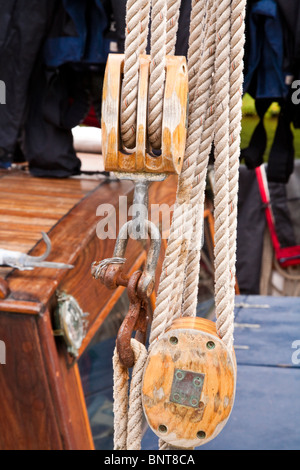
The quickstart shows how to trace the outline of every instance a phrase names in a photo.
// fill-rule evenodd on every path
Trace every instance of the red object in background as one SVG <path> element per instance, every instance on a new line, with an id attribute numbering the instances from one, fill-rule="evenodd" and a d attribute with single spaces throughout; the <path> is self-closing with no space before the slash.
<path id="1" fill-rule="evenodd" d="M 92 106 L 87 116 L 84 120 L 82 124 L 86 125 L 87 126 L 100 128 L 101 127 L 98 119 L 96 115 L 94 107 Z"/>
<path id="2" fill-rule="evenodd" d="M 300 264 L 300 246 L 298 245 L 286 247 L 282 247 L 279 240 L 277 235 L 273 212 L 272 207 L 264 165 L 260 165 L 262 166 L 256 168 L 256 173 L 257 179 L 262 201 L 265 206 L 265 210 L 266 218 L 271 237 L 272 242 L 276 257 L 278 261 L 282 267 L 287 267 L 292 265 L 296 265 Z"/>

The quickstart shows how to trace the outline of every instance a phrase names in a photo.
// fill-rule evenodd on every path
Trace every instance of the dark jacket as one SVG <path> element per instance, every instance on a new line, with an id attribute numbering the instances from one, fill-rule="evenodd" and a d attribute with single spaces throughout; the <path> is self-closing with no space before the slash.
<path id="1" fill-rule="evenodd" d="M 294 169 L 294 157 L 293 134 L 291 128 L 291 122 L 296 127 L 300 127 L 300 106 L 294 106 L 291 97 L 292 92 L 291 83 L 300 75 L 300 71 L 298 55 L 300 51 L 300 31 L 296 29 L 300 16 L 300 5 L 298 0 L 249 0 L 247 4 L 246 29 L 245 62 L 244 92 L 248 92 L 256 101 L 256 108 L 260 120 L 253 134 L 248 148 L 242 150 L 241 155 L 248 168 L 254 168 L 262 164 L 267 142 L 267 137 L 264 125 L 264 116 L 272 101 L 276 101 L 280 104 L 281 110 L 278 120 L 278 124 L 275 136 L 268 159 L 268 165 L 267 174 L 269 182 L 280 183 L 287 183 Z"/>
<path id="2" fill-rule="evenodd" d="M 101 0 L 62 0 L 56 13 L 55 18 L 49 36 L 46 41 L 44 49 L 44 55 L 45 65 L 49 67 L 57 67 L 66 63 L 97 64 L 105 64 L 110 45 L 104 36 L 108 26 L 108 17 Z"/>
<path id="3" fill-rule="evenodd" d="M 27 160 L 32 174 L 42 176 L 64 177 L 79 173 L 80 169 L 80 162 L 74 151 L 71 128 L 82 122 L 92 103 L 101 110 L 101 97 L 103 74 L 110 41 L 104 36 L 109 30 L 109 16 L 101 0 L 26 0 L 10 1 L 0 0 L 0 79 L 6 83 L 6 105 L 0 106 L 0 166 L 7 167 L 18 158 Z"/>
<path id="4" fill-rule="evenodd" d="M 285 73 L 283 69 L 284 55 L 283 29 L 280 14 L 276 0 L 261 0 L 249 3 L 247 15 L 247 30 L 246 61 L 244 87 L 244 92 L 248 92 L 257 99 L 262 99 L 269 98 L 278 99 L 287 96 L 288 92 L 288 88 L 285 82 Z"/>

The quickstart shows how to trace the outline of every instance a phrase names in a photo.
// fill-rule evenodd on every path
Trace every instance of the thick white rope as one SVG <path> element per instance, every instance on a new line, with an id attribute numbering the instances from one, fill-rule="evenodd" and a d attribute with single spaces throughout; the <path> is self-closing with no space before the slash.
<path id="1" fill-rule="evenodd" d="M 231 221 L 237 217 L 235 211 L 238 186 L 237 166 L 238 162 L 240 125 L 236 127 L 241 115 L 241 104 L 242 60 L 244 39 L 243 14 L 245 7 L 245 2 L 234 4 L 235 17 L 231 17 L 231 8 L 230 1 L 219 3 L 217 16 L 218 20 L 217 25 L 218 31 L 216 69 L 214 80 L 216 88 L 215 93 L 218 99 L 215 105 L 217 115 L 213 115 L 213 105 L 210 109 L 211 116 L 207 116 L 204 132 L 200 130 L 198 135 L 205 135 L 201 147 L 192 184 L 196 201 L 197 195 L 197 188 L 203 203 L 203 187 L 205 179 L 207 159 L 211 145 L 214 122 L 217 118 L 216 138 L 216 220 L 216 280 L 220 276 L 220 281 L 216 282 L 216 298 L 217 326 L 220 334 L 227 344 L 233 344 L 233 312 L 235 272 L 234 268 L 236 247 L 234 240 L 236 236 L 236 225 L 231 226 Z M 180 179 L 173 222 L 170 233 L 170 237 L 162 272 L 156 307 L 150 339 L 150 344 L 164 333 L 165 328 L 173 317 L 180 314 L 188 316 L 194 316 L 197 300 L 197 288 L 199 268 L 199 245 L 191 245 L 186 272 L 184 263 L 188 243 L 185 240 L 182 244 L 178 242 L 183 226 L 186 235 L 191 233 L 190 220 L 184 221 L 179 213 L 178 202 L 190 182 L 188 178 L 186 187 L 181 188 Z M 234 76 L 239 76 L 239 88 L 238 93 L 236 80 L 233 76 L 229 66 L 230 54 L 239 59 L 239 69 Z M 179 278 L 181 272 L 185 272 L 185 282 L 182 313 L 180 306 L 182 299 L 178 288 L 182 284 Z M 231 127 L 231 140 L 229 144 L 229 96 L 231 115 L 233 121 Z M 200 228 L 194 234 L 194 240 L 200 240 L 202 226 L 198 224 Z M 192 200 L 190 194 L 184 196 L 181 207 Z M 188 150 L 185 162 L 189 168 L 195 164 L 189 160 Z M 231 54 L 230 30 L 232 21 L 233 50 Z M 234 203 L 230 205 L 233 210 L 230 220 L 228 206 L 231 201 Z M 190 83 L 193 91 L 194 74 L 191 74 Z M 185 164 L 182 175 L 184 179 L 187 173 Z M 202 157 L 205 161 L 202 171 L 200 165 Z M 207 47 L 213 57 L 213 46 Z M 229 154 L 234 156 L 228 162 Z M 176 301 L 174 304 L 174 291 L 176 296 Z M 236 129 L 234 137 L 232 130 Z M 188 56 L 193 57 L 192 52 Z M 200 123 L 198 130 L 202 127 Z"/>
<path id="2" fill-rule="evenodd" d="M 216 55 L 215 78 L 215 89 L 217 101 L 215 111 L 216 126 L 214 143 L 215 165 L 214 177 L 215 179 L 215 206 L 214 210 L 215 226 L 215 303 L 217 322 L 217 329 L 221 337 L 227 341 L 227 338 L 233 334 L 231 319 L 231 306 L 229 297 L 230 283 L 229 254 L 229 160 L 229 118 L 230 64 L 230 24 L 231 4 L 231 0 L 224 0 L 219 3 L 217 14 L 217 36 Z"/>
<path id="3" fill-rule="evenodd" d="M 114 381 L 113 398 L 114 426 L 114 450 L 126 450 L 127 438 L 128 410 L 128 405 L 129 401 L 128 396 L 128 387 L 129 375 L 128 370 L 122 366 L 119 360 L 119 356 L 117 350 L 115 349 L 113 360 Z"/>
<path id="4" fill-rule="evenodd" d="M 229 120 L 230 124 L 229 133 L 230 138 L 229 143 L 229 200 L 230 204 L 229 211 L 229 264 L 231 276 L 230 280 L 231 284 L 230 292 L 231 296 L 231 322 L 234 323 L 234 306 L 235 294 L 236 272 L 236 249 L 237 227 L 237 212 L 238 196 L 239 174 L 240 142 L 242 113 L 243 61 L 245 37 L 245 24 L 244 20 L 246 5 L 246 0 L 232 0 L 231 21 L 231 47 L 230 88 L 230 103 Z M 233 333 L 228 342 L 230 349 L 233 344 Z"/>
<path id="5" fill-rule="evenodd" d="M 149 24 L 149 18 L 151 3 L 149 0 L 143 0 L 142 4 L 141 15 L 141 26 L 140 47 L 140 54 L 146 54 L 147 44 L 148 44 Z"/>
<path id="6" fill-rule="evenodd" d="M 199 44 L 204 43 L 204 54 L 199 54 L 200 58 L 197 64 L 202 73 L 197 75 L 197 83 L 194 79 L 194 75 L 191 76 L 190 85 L 190 91 L 193 97 L 191 105 L 186 152 L 190 155 L 189 149 L 193 155 L 192 159 L 197 161 L 194 167 L 192 186 L 190 193 L 190 199 L 188 219 L 191 217 L 195 237 L 189 243 L 184 245 L 186 251 L 181 251 L 179 258 L 176 272 L 171 294 L 171 299 L 169 305 L 169 311 L 164 313 L 167 315 L 167 322 L 165 328 L 170 326 L 175 318 L 185 313 L 181 311 L 181 306 L 187 282 L 190 282 L 188 277 L 184 283 L 185 271 L 184 267 L 191 250 L 196 258 L 196 270 L 192 274 L 193 281 L 196 285 L 196 293 L 198 288 L 200 251 L 200 244 L 197 236 L 201 238 L 202 223 L 198 220 L 203 212 L 198 212 L 199 206 L 199 195 L 202 186 L 203 193 L 202 198 L 204 202 L 205 177 L 211 143 L 213 136 L 213 120 L 209 112 L 210 97 L 212 93 L 214 64 L 215 23 L 215 12 L 212 1 L 206 3 L 206 9 L 202 9 L 203 16 L 209 24 L 207 30 L 200 28 L 205 37 L 198 37 L 198 54 L 199 52 Z M 198 153 L 202 136 L 209 128 L 210 142 L 203 150 L 202 154 Z M 160 439 L 159 444 L 160 450 L 173 450 L 174 448 Z M 192 316 L 195 316 L 197 302 L 195 301 L 195 308 Z M 196 20 L 194 27 L 198 27 L 198 21 Z M 203 179 L 198 178 L 200 174 Z M 189 232 L 191 238 L 193 234 Z M 197 254 L 193 253 L 196 249 Z M 193 18 L 197 18 L 196 14 Z M 197 299 L 197 292 L 195 298 Z"/>
<path id="7" fill-rule="evenodd" d="M 141 390 L 142 378 L 145 365 L 147 358 L 147 351 L 144 345 L 133 339 L 131 339 L 131 346 L 134 353 L 135 363 L 133 367 L 130 388 L 129 399 L 128 396 L 128 387 L 129 377 L 128 370 L 120 364 L 118 352 L 115 350 L 113 359 L 114 377 L 114 450 L 140 450 L 141 446 L 142 430 L 143 416 Z"/>
<path id="8" fill-rule="evenodd" d="M 167 50 L 173 52 L 176 44 L 172 38 L 175 32 L 175 41 L 178 24 L 179 11 L 177 15 L 175 8 L 179 6 L 180 0 L 168 0 L 169 10 L 167 5 L 167 0 L 152 0 L 151 29 L 151 55 L 149 97 L 149 121 L 148 125 L 149 141 L 154 149 L 161 149 L 162 118 L 165 77 L 165 63 Z M 145 53 L 147 44 L 150 3 L 150 0 L 128 0 L 127 5 L 124 74 L 122 97 L 121 130 L 122 138 L 125 147 L 131 149 L 135 147 L 136 139 L 136 122 L 139 69 L 139 54 Z M 167 14 L 169 12 L 168 36 L 167 33 Z"/>
<path id="9" fill-rule="evenodd" d="M 144 13 L 144 0 L 128 0 L 126 8 L 126 24 L 125 47 L 124 76 L 122 94 L 121 133 L 123 142 L 126 148 L 131 148 L 135 147 L 136 141 L 136 127 L 137 105 L 138 86 L 139 74 L 139 58 L 141 43 L 144 39 L 141 39 L 141 32 L 142 10 Z"/>
<path id="10" fill-rule="evenodd" d="M 175 307 L 175 315 L 190 316 L 195 316 L 198 299 L 198 286 L 200 266 L 200 257 L 203 232 L 203 218 L 199 214 L 204 214 L 204 205 L 206 181 L 206 176 L 211 146 L 214 135 L 214 118 L 211 104 L 214 100 L 213 87 L 213 81 L 215 53 L 216 12 L 213 8 L 213 0 L 209 4 L 209 15 L 207 17 L 208 26 L 207 39 L 204 44 L 205 48 L 203 52 L 203 61 L 201 65 L 201 76 L 202 86 L 197 87 L 194 98 L 194 108 L 199 109 L 201 105 L 201 100 L 207 100 L 205 114 L 200 118 L 203 122 L 203 128 L 202 133 L 197 132 L 197 127 L 194 131 L 196 135 L 198 152 L 190 202 L 193 213 L 193 232 L 187 256 L 179 264 L 177 268 L 176 278 L 180 284 L 174 288 L 179 295 Z M 180 265 L 186 262 L 186 270 L 180 269 Z"/>
<path id="11" fill-rule="evenodd" d="M 163 105 L 165 79 L 166 49 L 167 31 L 167 0 L 152 0 L 151 29 L 151 58 L 150 71 L 149 94 L 148 136 L 151 144 L 154 149 L 161 149 L 162 129 Z"/>
<path id="12" fill-rule="evenodd" d="M 167 0 L 167 15 L 166 48 L 166 55 L 175 55 L 175 50 L 177 35 L 179 18 L 180 12 L 181 0 Z"/>
<path id="13" fill-rule="evenodd" d="M 192 187 L 199 148 L 194 130 L 201 135 L 203 123 L 200 118 L 206 113 L 207 100 L 203 96 L 202 107 L 193 108 L 193 101 L 190 101 L 189 118 L 189 123 L 185 158 L 181 174 L 179 177 L 177 194 L 172 223 L 170 230 L 169 238 L 161 275 L 150 336 L 150 349 L 151 349 L 153 341 L 157 340 L 164 332 L 169 318 L 172 314 L 169 309 L 172 308 L 171 300 L 174 294 L 174 284 L 177 272 L 178 260 L 182 258 L 187 251 L 193 228 L 193 223 L 190 202 L 190 188 Z M 199 18 L 196 14 L 191 25 L 191 30 L 199 27 L 198 22 Z M 202 43 L 205 30 L 200 27 L 198 41 L 199 45 Z M 207 0 L 199 0 L 203 9 L 203 16 L 206 9 Z M 196 115 L 191 111 L 195 109 Z M 199 60 L 199 67 L 202 61 Z"/>
<path id="14" fill-rule="evenodd" d="M 195 90 L 197 89 L 197 83 L 199 78 L 199 74 L 201 59 L 201 45 L 203 41 L 204 37 L 204 31 L 206 26 L 207 4 L 207 0 L 193 0 L 192 5 L 190 27 L 190 31 L 188 55 L 188 63 L 189 85 L 189 91 L 190 113 L 192 108 Z"/>
<path id="15" fill-rule="evenodd" d="M 233 324 L 235 277 L 236 243 L 237 207 L 238 179 L 238 175 L 240 148 L 241 112 L 242 97 L 243 67 L 244 27 L 245 1 L 240 1 L 234 0 L 232 4 L 231 19 L 231 56 L 230 79 L 230 110 L 229 119 L 230 123 L 229 160 L 229 194 L 230 202 L 229 225 L 229 258 L 230 280 L 231 284 L 229 292 L 231 305 L 230 309 L 231 315 L 231 330 L 233 330 Z M 193 316 L 196 310 L 200 262 L 200 246 L 196 243 L 202 239 L 202 225 L 200 224 L 198 228 L 195 224 L 194 236 L 190 251 L 185 274 L 184 299 L 182 314 L 184 316 Z M 212 106 L 209 110 L 211 115 L 206 117 L 206 123 L 199 154 L 199 160 L 195 176 L 195 184 L 192 191 L 194 195 L 191 200 L 199 194 L 202 200 L 196 213 L 201 214 L 203 211 L 203 205 L 204 199 L 203 194 L 206 175 L 205 165 L 201 174 L 201 160 L 205 160 L 207 166 L 213 135 L 214 113 Z M 232 346 L 233 340 L 233 334 L 230 336 L 231 340 L 229 346 Z"/>
<path id="16" fill-rule="evenodd" d="M 216 189 L 215 202 L 216 234 L 215 262 L 216 278 L 215 290 L 216 302 L 217 327 L 221 336 L 226 344 L 231 347 L 233 343 L 233 333 L 234 283 L 232 279 L 232 270 L 235 263 L 235 238 L 236 225 L 229 229 L 230 221 L 228 208 L 229 196 L 236 202 L 238 186 L 237 176 L 238 168 L 233 162 L 237 160 L 237 154 L 239 148 L 239 136 L 235 144 L 232 136 L 231 147 L 228 140 L 229 130 L 237 130 L 238 137 L 241 128 L 237 126 L 236 120 L 230 127 L 229 122 L 229 116 L 234 119 L 241 110 L 241 86 L 242 74 L 240 69 L 238 78 L 239 88 L 239 100 L 235 101 L 235 109 L 231 101 L 235 96 L 237 86 L 230 75 L 230 61 L 225 59 L 230 55 L 230 17 L 234 25 L 234 19 L 231 15 L 230 0 L 218 6 L 217 15 L 217 34 L 216 58 L 214 80 L 214 89 L 213 96 L 216 108 L 215 112 L 208 121 L 215 119 L 215 185 Z M 196 243 L 201 237 L 203 227 L 194 225 L 194 242 L 191 243 L 185 276 L 184 302 L 182 315 L 194 316 L 196 311 L 199 273 L 200 245 Z M 204 199 L 205 179 L 209 153 L 204 156 L 202 152 L 203 148 L 201 144 L 197 168 L 204 181 L 197 180 L 192 190 L 191 202 L 200 197 L 200 212 L 196 211 L 194 214 L 202 214 Z M 231 59 L 235 54 L 243 52 L 243 31 L 239 30 L 238 47 L 232 52 Z M 160 440 L 160 449 L 171 449 L 166 443 Z M 180 303 L 181 299 L 179 294 L 175 309 L 180 311 Z M 211 146 L 212 127 L 210 129 L 208 151 Z M 229 261 L 229 255 L 234 251 L 234 259 Z M 201 169 L 201 158 L 206 162 Z M 176 292 L 183 277 L 175 288 Z M 236 31 L 232 30 L 233 40 Z M 229 252 L 230 241 L 233 245 Z M 204 128 L 210 128 L 209 123 Z M 231 176 L 231 185 L 228 184 Z M 231 104 L 229 112 L 229 103 Z"/>

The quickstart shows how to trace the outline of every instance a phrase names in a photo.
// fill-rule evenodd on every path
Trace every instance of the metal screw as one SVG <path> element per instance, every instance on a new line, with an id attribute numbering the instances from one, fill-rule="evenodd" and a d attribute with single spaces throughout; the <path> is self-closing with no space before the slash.
<path id="1" fill-rule="evenodd" d="M 181 402 L 181 398 L 179 393 L 175 392 L 173 395 L 173 399 L 174 401 L 179 403 Z"/>
<path id="2" fill-rule="evenodd" d="M 181 381 L 181 379 L 182 381 L 185 375 L 182 371 L 176 371 L 176 379 Z"/>
<path id="3" fill-rule="evenodd" d="M 198 388 L 199 387 L 201 387 L 203 383 L 203 379 L 201 377 L 198 377 L 194 378 L 193 382 L 194 386 Z"/>
<path id="4" fill-rule="evenodd" d="M 159 432 L 164 433 L 166 433 L 168 430 L 167 426 L 166 426 L 162 424 L 158 427 Z"/>
<path id="5" fill-rule="evenodd" d="M 169 340 L 172 345 L 174 345 L 178 344 L 178 338 L 174 336 L 170 337 L 170 340 Z"/>
<path id="6" fill-rule="evenodd" d="M 197 398 L 192 396 L 190 400 L 190 403 L 192 407 L 197 407 L 198 405 L 198 400 Z"/>
<path id="7" fill-rule="evenodd" d="M 207 349 L 211 350 L 215 348 L 215 343 L 213 341 L 209 341 L 206 345 Z"/>
<path id="8" fill-rule="evenodd" d="M 206 433 L 203 431 L 198 431 L 197 436 L 198 439 L 205 439 L 206 437 Z"/>

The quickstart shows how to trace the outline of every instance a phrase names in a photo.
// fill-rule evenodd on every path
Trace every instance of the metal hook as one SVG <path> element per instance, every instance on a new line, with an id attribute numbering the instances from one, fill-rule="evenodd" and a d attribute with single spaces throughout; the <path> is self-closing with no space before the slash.
<path id="1" fill-rule="evenodd" d="M 146 265 L 137 287 L 137 291 L 140 297 L 145 299 L 149 297 L 153 291 L 155 279 L 155 274 L 161 247 L 161 237 L 159 229 L 153 223 L 148 220 L 144 220 L 144 224 L 151 241 L 150 247 L 148 253 Z M 113 258 L 124 258 L 125 253 L 128 242 L 128 233 L 130 234 L 132 230 L 133 221 L 130 221 L 124 224 L 119 233 L 116 243 Z"/>
<path id="2" fill-rule="evenodd" d="M 0 265 L 7 266 L 21 270 L 31 270 L 37 267 L 41 268 L 62 269 L 72 269 L 75 267 L 72 265 L 45 261 L 49 255 L 51 251 L 51 241 L 46 233 L 42 232 L 42 236 L 44 241 L 46 245 L 46 250 L 44 254 L 40 256 L 35 257 L 25 254 L 21 252 L 0 249 Z"/>
<path id="3" fill-rule="evenodd" d="M 47 259 L 48 256 L 50 255 L 52 247 L 50 239 L 46 233 L 45 232 L 41 232 L 44 243 L 45 241 L 46 246 L 46 250 L 44 254 L 40 256 L 36 257 L 33 257 L 29 255 L 27 255 L 27 260 L 29 261 L 31 260 L 35 262 L 41 262 Z"/>

